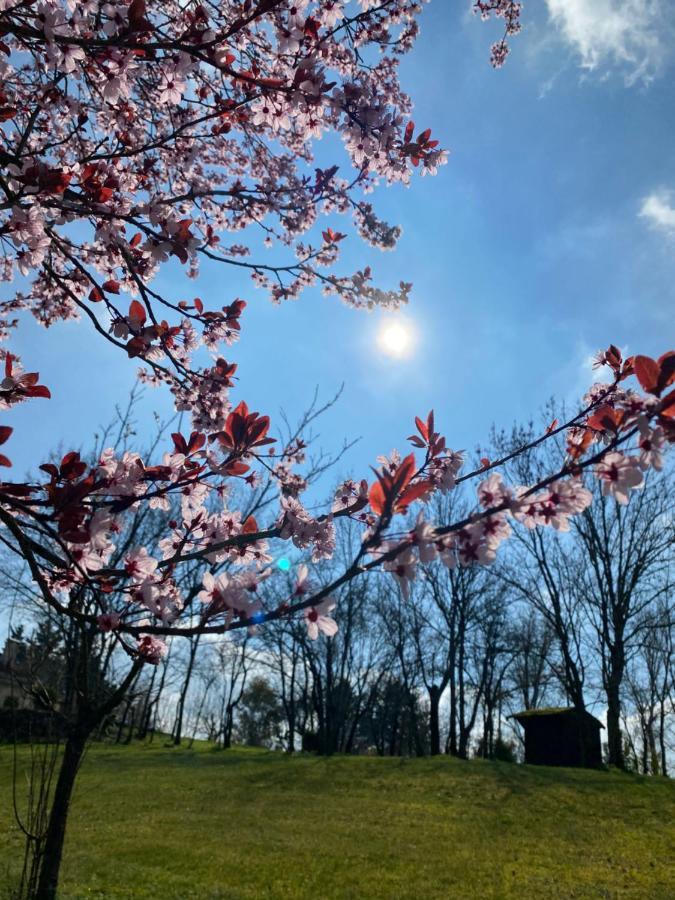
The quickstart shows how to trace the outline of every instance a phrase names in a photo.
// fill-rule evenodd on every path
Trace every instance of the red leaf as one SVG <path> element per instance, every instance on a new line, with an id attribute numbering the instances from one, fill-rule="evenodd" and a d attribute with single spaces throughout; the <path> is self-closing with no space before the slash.
<path id="1" fill-rule="evenodd" d="M 427 425 L 419 417 L 415 417 L 415 423 L 418 430 L 420 434 L 426 443 L 429 439 L 429 431 Z"/>
<path id="2" fill-rule="evenodd" d="M 616 410 L 610 406 L 606 405 L 599 408 L 587 421 L 587 426 L 594 431 L 601 432 L 607 431 L 617 433 L 623 420 L 623 413 Z"/>
<path id="3" fill-rule="evenodd" d="M 408 486 L 399 499 L 396 504 L 397 511 L 401 511 L 406 508 L 409 504 L 422 497 L 430 491 L 431 483 L 427 481 L 421 481 Z"/>
<path id="4" fill-rule="evenodd" d="M 259 528 L 256 520 L 254 516 L 250 514 L 245 521 L 242 529 L 242 533 L 247 534 L 253 534 L 258 532 Z"/>
<path id="5" fill-rule="evenodd" d="M 49 389 L 43 385 L 37 385 L 33 387 L 30 387 L 24 390 L 25 395 L 31 397 L 42 397 L 47 399 L 51 399 L 51 394 Z"/>
<path id="6" fill-rule="evenodd" d="M 381 482 L 378 480 L 371 485 L 369 492 L 369 498 L 370 506 L 377 515 L 381 515 L 384 509 L 385 503 L 385 494 Z"/>
<path id="7" fill-rule="evenodd" d="M 175 446 L 176 452 L 186 455 L 188 455 L 188 446 L 186 442 L 184 437 L 179 433 L 172 433 L 171 436 Z"/>
<path id="8" fill-rule="evenodd" d="M 675 418 L 675 390 L 673 390 L 664 397 L 661 402 L 661 406 L 660 415 L 666 418 Z"/>
<path id="9" fill-rule="evenodd" d="M 13 466 L 12 465 L 12 464 L 8 457 L 2 454 L 0 454 L 0 466 L 9 467 Z"/>
<path id="10" fill-rule="evenodd" d="M 246 464 L 240 461 L 235 460 L 230 463 L 226 466 L 226 470 L 227 474 L 234 476 L 242 475 L 248 471 L 250 467 Z"/>
<path id="11" fill-rule="evenodd" d="M 414 446 L 418 448 L 422 449 L 426 447 L 426 442 L 416 435 L 411 435 L 406 439 Z"/>
<path id="12" fill-rule="evenodd" d="M 555 418 L 554 419 L 548 426 L 546 430 L 546 435 L 550 434 L 557 428 L 558 424 L 558 420 L 559 419 Z"/>
<path id="13" fill-rule="evenodd" d="M 487 468 L 491 465 L 490 459 L 486 457 L 482 457 L 480 460 L 481 464 L 483 468 Z"/>
<path id="14" fill-rule="evenodd" d="M 118 294 L 120 293 L 120 286 L 119 282 L 113 279 L 111 279 L 104 282 L 102 286 L 103 290 L 113 293 Z"/>
<path id="15" fill-rule="evenodd" d="M 13 428 L 9 426 L 0 426 L 0 445 L 5 443 L 9 438 L 13 432 Z"/>
<path id="16" fill-rule="evenodd" d="M 200 315 L 203 311 L 203 303 L 200 298 L 195 298 L 194 301 L 194 306 L 197 311 Z"/>
<path id="17" fill-rule="evenodd" d="M 102 292 L 98 287 L 94 287 L 89 294 L 89 300 L 93 302 L 100 302 L 104 300 L 104 296 Z"/>
<path id="18" fill-rule="evenodd" d="M 411 453 L 402 460 L 394 475 L 393 484 L 396 494 L 399 494 L 407 486 L 413 475 L 415 470 L 415 455 Z"/>
<path id="19" fill-rule="evenodd" d="M 204 445 L 206 441 L 206 437 L 205 434 L 198 432 L 192 432 L 188 444 L 188 455 L 200 450 Z"/>
<path id="20" fill-rule="evenodd" d="M 139 301 L 133 300 L 130 305 L 129 310 L 128 318 L 132 320 L 140 326 L 144 325 L 147 317 L 145 308 Z"/>
<path id="21" fill-rule="evenodd" d="M 132 31 L 136 31 L 151 30 L 151 26 L 146 17 L 146 5 L 145 0 L 133 0 L 129 6 L 129 24 Z"/>
<path id="22" fill-rule="evenodd" d="M 659 392 L 663 391 L 666 387 L 675 382 L 675 351 L 669 351 L 661 356 L 658 361 L 660 367 L 659 384 Z"/>
<path id="23" fill-rule="evenodd" d="M 659 364 L 654 360 L 648 357 L 638 355 L 633 358 L 633 369 L 635 374 L 643 389 L 649 393 L 657 394 L 660 370 Z"/>

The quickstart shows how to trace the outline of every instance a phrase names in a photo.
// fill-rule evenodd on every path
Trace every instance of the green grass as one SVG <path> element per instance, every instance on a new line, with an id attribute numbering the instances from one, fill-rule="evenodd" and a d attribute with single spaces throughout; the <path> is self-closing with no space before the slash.
<path id="1" fill-rule="evenodd" d="M 297 757 L 247 750 L 219 752 L 202 745 L 189 752 L 154 745 L 91 748 L 82 769 L 73 802 L 63 870 L 61 898 L 271 898 L 420 898 L 539 900 L 543 898 L 638 898 L 648 900 L 675 898 L 675 783 L 615 773 L 529 767 L 475 761 Z M 15 864 L 22 844 L 11 814 L 11 750 L 0 747 L 0 878 Z"/>

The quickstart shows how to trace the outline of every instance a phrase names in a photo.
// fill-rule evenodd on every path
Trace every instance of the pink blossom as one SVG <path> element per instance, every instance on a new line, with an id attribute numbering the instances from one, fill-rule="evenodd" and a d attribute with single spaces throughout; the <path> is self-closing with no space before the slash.
<path id="1" fill-rule="evenodd" d="M 330 637 L 336 634 L 338 630 L 338 624 L 328 615 L 335 607 L 335 602 L 330 598 L 326 598 L 315 606 L 306 607 L 303 612 L 309 638 L 313 640 L 317 639 L 320 632 Z"/>
<path id="2" fill-rule="evenodd" d="M 121 617 L 115 612 L 101 614 L 97 618 L 98 627 L 101 632 L 109 632 L 117 629 L 121 622 Z"/>
<path id="3" fill-rule="evenodd" d="M 410 596 L 410 587 L 416 576 L 416 569 L 417 561 L 411 545 L 401 546 L 401 548 L 394 558 L 384 562 L 383 567 L 385 570 L 391 572 L 400 588 L 404 599 L 408 600 Z M 384 544 L 380 551 L 382 553 L 388 552 L 394 547 Z"/>
<path id="4" fill-rule="evenodd" d="M 640 436 L 638 442 L 638 446 L 640 450 L 639 463 L 641 468 L 645 471 L 651 467 L 657 471 L 661 471 L 663 467 L 663 453 L 666 441 L 663 429 L 659 426 L 652 429 L 644 416 L 641 416 L 638 421 Z"/>
<path id="5" fill-rule="evenodd" d="M 128 575 L 135 581 L 140 583 L 153 575 L 159 562 L 148 554 L 147 548 L 137 546 L 130 551 L 125 558 L 125 569 Z"/>
<path id="6" fill-rule="evenodd" d="M 410 534 L 412 546 L 417 550 L 420 562 L 425 563 L 432 561 L 436 556 L 437 553 L 435 533 L 433 528 L 424 518 L 424 513 L 420 511 L 417 518 L 415 526 Z"/>
<path id="7" fill-rule="evenodd" d="M 167 652 L 167 647 L 165 643 L 153 635 L 147 634 L 141 634 L 137 641 L 137 653 L 144 661 L 152 665 L 158 665 Z"/>
<path id="8" fill-rule="evenodd" d="M 630 490 L 640 488 L 643 484 L 643 477 L 638 460 L 619 452 L 614 451 L 605 455 L 595 468 L 595 472 L 602 485 L 602 492 L 604 496 L 613 496 L 619 503 L 624 505 L 628 503 Z"/>
<path id="9" fill-rule="evenodd" d="M 477 490 L 479 502 L 485 508 L 497 507 L 511 498 L 511 490 L 504 485 L 502 481 L 502 477 L 500 473 L 492 472 L 489 477 L 480 483 Z"/>

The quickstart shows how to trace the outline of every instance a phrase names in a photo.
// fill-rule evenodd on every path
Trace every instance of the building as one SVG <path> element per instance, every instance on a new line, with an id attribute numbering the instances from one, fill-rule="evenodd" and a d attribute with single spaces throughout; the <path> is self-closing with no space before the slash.
<path id="1" fill-rule="evenodd" d="M 596 718 L 585 711 L 579 711 L 574 708 L 546 708 L 526 710 L 511 716 L 524 728 L 525 746 L 525 763 L 539 765 L 581 767 L 592 768 L 602 766 L 602 756 L 600 730 L 604 727 Z"/>
<path id="2" fill-rule="evenodd" d="M 0 743 L 50 741 L 63 737 L 65 733 L 65 721 L 59 711 L 63 676 L 63 664 L 57 655 L 42 656 L 32 643 L 9 637 L 0 656 Z"/>
<path id="3" fill-rule="evenodd" d="M 8 638 L 0 655 L 0 709 L 15 708 L 22 709 L 58 706 L 57 698 L 63 674 L 63 665 L 57 657 L 39 655 L 30 643 L 12 638 Z"/>

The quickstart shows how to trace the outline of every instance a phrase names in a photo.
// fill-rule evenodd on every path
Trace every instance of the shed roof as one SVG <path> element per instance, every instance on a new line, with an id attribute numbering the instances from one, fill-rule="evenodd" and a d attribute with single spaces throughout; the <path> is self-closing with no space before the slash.
<path id="1" fill-rule="evenodd" d="M 529 720 L 536 718 L 551 718 L 561 716 L 577 716 L 580 712 L 574 707 L 551 707 L 547 708 L 539 708 L 524 710 L 510 716 L 522 725 Z M 585 710 L 582 715 L 586 718 L 591 720 L 600 727 L 604 729 L 604 725 L 600 721 Z"/>

